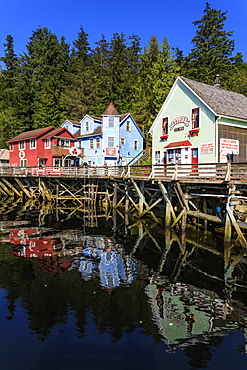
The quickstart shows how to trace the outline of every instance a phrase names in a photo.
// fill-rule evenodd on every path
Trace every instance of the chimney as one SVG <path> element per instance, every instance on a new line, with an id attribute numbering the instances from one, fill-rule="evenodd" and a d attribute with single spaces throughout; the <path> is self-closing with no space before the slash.
<path id="1" fill-rule="evenodd" d="M 214 87 L 220 87 L 220 76 L 218 73 L 215 78 L 214 85 Z"/>

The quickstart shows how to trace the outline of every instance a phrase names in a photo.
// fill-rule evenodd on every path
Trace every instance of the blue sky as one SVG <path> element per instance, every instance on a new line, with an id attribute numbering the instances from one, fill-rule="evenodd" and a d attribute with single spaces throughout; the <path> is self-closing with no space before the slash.
<path id="1" fill-rule="evenodd" d="M 192 49 L 191 39 L 195 36 L 196 28 L 192 22 L 201 18 L 207 0 L 127 0 L 123 1 L 113 0 L 104 1 L 100 0 L 0 0 L 0 12 L 1 16 L 0 29 L 0 56 L 5 52 L 3 44 L 7 35 L 11 34 L 14 38 L 15 53 L 19 54 L 25 51 L 25 47 L 33 31 L 40 27 L 46 27 L 52 32 L 57 34 L 59 39 L 63 34 L 70 45 L 77 37 L 80 24 L 89 35 L 88 40 L 93 48 L 103 33 L 108 41 L 114 33 L 124 33 L 127 37 L 135 34 L 140 37 L 142 47 L 147 44 L 152 35 L 156 36 L 161 44 L 164 35 L 168 40 L 169 44 L 184 51 L 185 56 Z M 242 52 L 245 62 L 247 62 L 247 48 L 246 44 L 247 26 L 246 16 L 247 12 L 247 0 L 208 0 L 212 8 L 224 11 L 228 11 L 225 26 L 225 31 L 234 31 L 233 38 L 235 42 L 235 52 Z"/>

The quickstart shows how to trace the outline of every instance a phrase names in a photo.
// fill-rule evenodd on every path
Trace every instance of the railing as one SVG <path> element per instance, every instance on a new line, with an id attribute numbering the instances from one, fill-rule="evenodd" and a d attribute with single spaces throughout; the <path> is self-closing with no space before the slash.
<path id="1" fill-rule="evenodd" d="M 139 178 L 146 179 L 177 180 L 192 181 L 196 180 L 223 181 L 238 180 L 247 182 L 247 163 L 205 163 L 203 164 L 180 164 L 158 165 L 131 166 L 101 167 L 27 167 L 23 168 L 19 167 L 0 167 L 0 176 L 27 177 L 25 176 L 44 177 L 66 177 L 70 178 L 97 177 Z"/>

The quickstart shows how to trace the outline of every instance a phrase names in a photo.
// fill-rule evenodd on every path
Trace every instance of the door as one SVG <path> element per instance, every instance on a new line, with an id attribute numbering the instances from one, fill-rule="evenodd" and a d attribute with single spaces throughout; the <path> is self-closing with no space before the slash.
<path id="1" fill-rule="evenodd" d="M 191 148 L 192 162 L 192 172 L 198 172 L 198 148 L 193 148 L 192 150 Z"/>

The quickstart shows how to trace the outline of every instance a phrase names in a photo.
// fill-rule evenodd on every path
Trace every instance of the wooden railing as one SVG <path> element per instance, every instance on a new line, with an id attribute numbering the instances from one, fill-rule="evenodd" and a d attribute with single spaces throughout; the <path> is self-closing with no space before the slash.
<path id="1" fill-rule="evenodd" d="M 182 164 L 160 165 L 156 165 L 113 167 L 45 167 L 27 167 L 23 168 L 19 167 L 0 167 L 0 176 L 27 177 L 66 177 L 70 178 L 97 177 L 139 178 L 145 179 L 176 180 L 183 180 L 188 182 L 193 180 L 228 181 L 232 180 L 247 181 L 247 163 L 209 163 L 207 164 Z"/>

